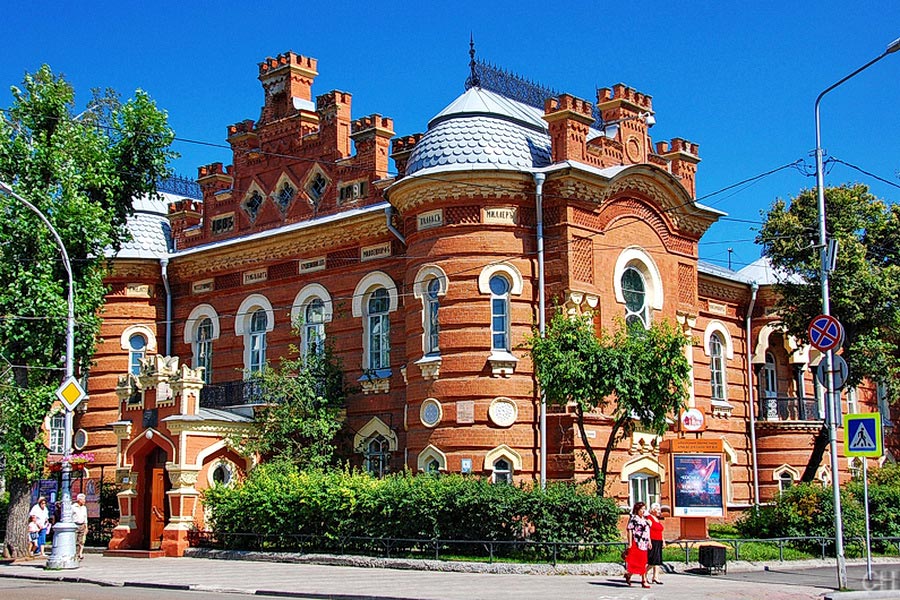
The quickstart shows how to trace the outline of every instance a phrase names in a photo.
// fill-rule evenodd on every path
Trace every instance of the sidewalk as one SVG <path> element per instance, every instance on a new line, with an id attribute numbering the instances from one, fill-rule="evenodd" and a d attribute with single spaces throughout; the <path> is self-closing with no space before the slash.
<path id="1" fill-rule="evenodd" d="M 827 569 L 818 579 L 786 577 L 784 571 L 771 578 L 763 571 L 725 576 L 696 575 L 688 573 L 666 574 L 663 585 L 643 590 L 639 584 L 629 588 L 624 583 L 620 567 L 615 575 L 540 575 L 532 574 L 456 572 L 288 563 L 258 562 L 243 560 L 218 560 L 203 558 L 172 558 L 150 559 L 115 558 L 88 554 L 79 569 L 64 571 L 45 571 L 41 560 L 0 566 L 0 577 L 67 581 L 113 586 L 129 586 L 318 599 L 353 600 L 375 599 L 380 600 L 549 600 L 599 600 L 616 598 L 638 600 L 695 600 L 699 597 L 757 600 L 814 599 L 834 590 Z"/>

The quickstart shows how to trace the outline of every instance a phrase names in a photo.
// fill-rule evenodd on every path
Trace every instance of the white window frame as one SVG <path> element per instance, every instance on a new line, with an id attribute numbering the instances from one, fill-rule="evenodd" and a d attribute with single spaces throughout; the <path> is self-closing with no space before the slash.
<path id="1" fill-rule="evenodd" d="M 414 280 L 413 295 L 422 302 L 422 324 L 423 328 L 422 343 L 423 355 L 433 357 L 440 356 L 440 349 L 439 332 L 440 298 L 446 295 L 448 287 L 448 279 L 443 269 L 436 265 L 425 265 L 419 269 Z"/>
<path id="2" fill-rule="evenodd" d="M 212 381 L 212 343 L 219 339 L 221 331 L 218 313 L 211 304 L 200 304 L 193 309 L 189 315 L 184 328 L 184 343 L 192 348 L 192 367 L 196 369 L 204 365 L 199 344 L 200 326 L 207 318 L 212 322 L 212 335 L 209 341 L 208 369 L 204 371 L 204 382 L 209 385 Z"/>
<path id="3" fill-rule="evenodd" d="M 725 344 L 719 332 L 713 332 L 709 339 L 710 375 L 711 399 L 723 402 L 727 401 L 728 396 L 727 391 L 727 375 L 725 359 Z"/>
<path id="4" fill-rule="evenodd" d="M 275 325 L 275 314 L 270 301 L 264 296 L 260 294 L 252 294 L 242 302 L 235 317 L 235 335 L 243 337 L 244 343 L 243 363 L 244 367 L 244 378 L 249 379 L 258 365 L 253 364 L 254 341 L 263 341 L 262 353 L 263 365 L 265 358 L 265 348 L 267 334 L 273 330 Z M 265 331 L 259 332 L 252 331 L 253 316 L 259 309 L 266 312 L 266 324 Z M 262 339 L 257 337 L 261 335 Z"/>
<path id="5" fill-rule="evenodd" d="M 645 287 L 645 301 L 646 317 L 644 321 L 648 326 L 652 318 L 652 311 L 662 310 L 664 302 L 664 292 L 660 271 L 652 257 L 643 249 L 637 246 L 630 246 L 622 251 L 617 258 L 613 273 L 613 285 L 616 301 L 621 305 L 626 305 L 622 281 L 623 276 L 627 268 L 634 268 L 642 276 Z"/>
<path id="6" fill-rule="evenodd" d="M 129 348 L 128 367 L 128 372 L 133 375 L 139 375 L 141 368 L 141 360 L 146 357 L 147 349 L 149 344 L 146 336 L 139 332 L 135 332 L 130 335 L 128 339 Z M 141 340 L 143 344 L 139 349 L 135 347 L 135 340 Z"/>
<path id="7" fill-rule="evenodd" d="M 312 341 L 311 337 L 315 335 L 319 343 L 316 347 L 320 353 L 324 349 L 326 336 L 326 324 L 332 322 L 333 312 L 333 303 L 330 295 L 325 287 L 317 283 L 307 285 L 297 294 L 292 305 L 291 314 L 291 321 L 300 333 L 300 344 L 302 356 L 306 357 Z M 322 321 L 316 324 L 308 323 L 308 308 L 318 300 L 323 304 Z"/>
<path id="8" fill-rule="evenodd" d="M 513 482 L 514 468 L 510 460 L 507 457 L 503 456 L 496 459 L 492 464 L 492 472 L 491 479 L 492 483 L 497 483 L 512 484 Z"/>
<path id="9" fill-rule="evenodd" d="M 492 352 L 509 352 L 511 348 L 510 292 L 512 288 L 512 283 L 504 274 L 496 273 L 489 280 L 489 287 L 491 291 L 491 348 Z M 506 289 L 501 294 L 496 291 L 494 285 L 494 281 L 503 283 Z M 502 327 L 497 327 L 498 319 L 502 319 Z M 503 343 L 497 344 L 499 338 Z"/>
<path id="10" fill-rule="evenodd" d="M 251 374 L 264 372 L 266 362 L 268 321 L 268 315 L 264 308 L 256 308 L 251 315 L 251 322 L 249 335 L 250 351 L 250 359 L 248 364 L 248 368 Z"/>
<path id="11" fill-rule="evenodd" d="M 210 384 L 212 380 L 212 364 L 213 328 L 212 320 L 208 317 L 204 317 L 197 327 L 197 336 L 195 343 L 194 354 L 196 357 L 194 364 L 194 368 L 203 368 L 203 380 L 205 384 Z"/>
<path id="12" fill-rule="evenodd" d="M 773 471 L 773 480 L 777 483 L 779 492 L 783 492 L 800 480 L 801 476 L 799 471 L 787 464 L 783 464 Z M 790 479 L 790 483 L 786 484 Z"/>
<path id="13" fill-rule="evenodd" d="M 765 362 L 763 366 L 763 394 L 766 399 L 778 397 L 777 362 L 774 355 L 770 350 L 765 353 Z"/>
<path id="14" fill-rule="evenodd" d="M 377 314 L 379 324 L 387 320 L 388 328 L 386 333 L 387 339 L 387 364 L 377 369 L 380 374 L 389 375 L 390 371 L 390 313 L 395 312 L 398 306 L 398 299 L 397 288 L 393 281 L 385 272 L 377 271 L 365 275 L 356 286 L 351 304 L 353 316 L 362 320 L 363 351 L 362 356 L 362 371 L 369 373 L 373 371 L 371 351 L 373 316 L 369 312 L 369 302 L 373 293 L 382 288 L 387 291 L 387 312 Z"/>
<path id="15" fill-rule="evenodd" d="M 65 449 L 65 412 L 56 412 L 49 417 L 48 429 L 49 433 L 49 453 L 62 454 Z"/>
<path id="16" fill-rule="evenodd" d="M 637 319 L 642 324 L 645 329 L 649 327 L 650 320 L 649 309 L 648 287 L 644 274 L 635 265 L 629 265 L 623 270 L 622 275 L 619 281 L 624 301 L 625 309 L 625 318 L 626 324 L 634 323 L 633 319 Z M 632 273 L 636 275 L 643 289 L 639 290 L 626 290 L 625 282 L 625 278 Z M 636 309 L 629 306 L 628 297 L 625 295 L 629 293 L 640 293 L 642 301 L 640 307 Z"/>
<path id="17" fill-rule="evenodd" d="M 503 459 L 509 466 L 508 475 L 510 482 L 514 481 L 513 476 L 518 472 L 522 472 L 522 462 L 521 457 L 518 452 L 506 445 L 502 444 L 487 452 L 484 459 L 484 470 L 491 470 L 491 481 L 496 482 L 498 478 L 498 462 Z M 508 472 L 500 468 L 499 476 L 505 479 Z"/>
<path id="18" fill-rule="evenodd" d="M 364 452 L 364 468 L 370 474 L 378 478 L 382 478 L 390 472 L 391 444 L 387 438 L 378 432 L 366 441 Z M 377 451 L 372 450 L 377 444 Z"/>
<path id="19" fill-rule="evenodd" d="M 628 479 L 629 499 L 629 506 L 633 506 L 638 502 L 644 502 L 647 507 L 660 500 L 661 480 L 657 474 L 644 472 L 643 471 L 631 474 Z"/>

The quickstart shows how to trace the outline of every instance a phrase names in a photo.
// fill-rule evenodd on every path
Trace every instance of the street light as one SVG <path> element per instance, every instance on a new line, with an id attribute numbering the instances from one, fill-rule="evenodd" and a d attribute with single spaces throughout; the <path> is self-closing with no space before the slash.
<path id="1" fill-rule="evenodd" d="M 62 510 L 61 521 L 54 525 L 54 540 L 51 554 L 47 562 L 47 569 L 73 569 L 79 566 L 75 554 L 75 535 L 76 527 L 72 520 L 71 489 L 71 464 L 67 461 L 63 461 L 62 470 Z M 50 231 L 59 247 L 68 279 L 67 298 L 67 323 L 66 338 L 65 379 L 70 380 L 74 373 L 74 289 L 71 265 L 67 251 L 59 235 L 48 219 L 35 206 L 18 194 L 14 192 L 9 184 L 0 180 L 0 190 L 21 202 L 37 215 Z M 73 423 L 73 411 L 65 406 L 65 423 L 63 452 L 65 457 L 71 454 Z"/>
<path id="2" fill-rule="evenodd" d="M 890 54 L 900 50 L 900 37 L 888 45 L 883 53 L 821 92 L 815 101 L 816 165 L 817 200 L 819 236 L 821 292 L 822 298 L 822 311 L 824 315 L 830 315 L 829 263 L 827 259 L 828 247 L 826 229 L 824 188 L 823 155 L 820 128 L 820 103 L 824 96 L 829 92 Z M 841 411 L 839 398 L 835 398 L 832 377 L 825 377 L 826 383 L 825 399 L 829 433 L 834 509 L 836 555 L 839 589 L 847 588 L 847 575 L 843 543 L 837 447 L 837 423 Z M 825 372 L 830 374 L 833 363 L 833 351 L 828 351 L 825 357 Z"/>

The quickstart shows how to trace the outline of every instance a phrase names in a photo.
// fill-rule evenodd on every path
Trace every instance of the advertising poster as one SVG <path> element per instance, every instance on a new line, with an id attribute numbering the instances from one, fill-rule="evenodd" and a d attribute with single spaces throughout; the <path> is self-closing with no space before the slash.
<path id="1" fill-rule="evenodd" d="M 100 514 L 100 479 L 96 478 L 80 478 L 72 483 L 72 499 L 74 503 L 77 492 L 86 494 L 86 504 L 88 511 L 88 518 L 99 518 Z"/>
<path id="2" fill-rule="evenodd" d="M 722 488 L 722 468 L 720 455 L 673 454 L 674 501 L 673 516 L 686 517 L 715 517 L 724 516 Z"/>

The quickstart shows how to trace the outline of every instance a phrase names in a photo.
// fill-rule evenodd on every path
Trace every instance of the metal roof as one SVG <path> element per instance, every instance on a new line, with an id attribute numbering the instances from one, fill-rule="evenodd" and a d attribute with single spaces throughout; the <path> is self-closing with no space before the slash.
<path id="1" fill-rule="evenodd" d="M 169 221 L 166 217 L 169 203 L 181 199 L 181 196 L 161 192 L 158 197 L 152 198 L 147 196 L 135 199 L 133 204 L 135 211 L 133 215 L 128 218 L 126 226 L 132 235 L 132 240 L 124 243 L 115 257 L 127 259 L 150 259 L 157 260 L 167 257 L 171 248 L 171 233 Z"/>

